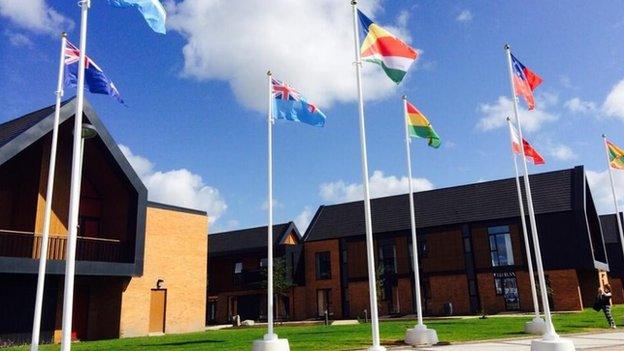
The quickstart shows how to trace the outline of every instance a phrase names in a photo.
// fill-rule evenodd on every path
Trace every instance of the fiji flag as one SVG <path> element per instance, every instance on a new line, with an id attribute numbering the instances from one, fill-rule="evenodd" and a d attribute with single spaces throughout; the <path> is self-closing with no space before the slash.
<path id="1" fill-rule="evenodd" d="M 284 83 L 272 78 L 272 92 L 274 100 L 273 117 L 278 119 L 282 119 L 299 122 L 321 127 L 325 125 L 326 116 L 313 104 L 307 101 L 301 94 L 291 87 Z"/>
<path id="2" fill-rule="evenodd" d="M 125 104 L 113 82 L 105 76 L 102 70 L 88 57 L 86 57 L 85 70 L 85 85 L 91 93 L 109 95 L 121 103 Z M 64 50 L 64 61 L 65 65 L 64 76 L 64 82 L 66 87 L 77 87 L 77 82 L 78 64 L 79 60 L 80 50 L 68 41 Z"/>
<path id="3" fill-rule="evenodd" d="M 130 7 L 136 7 L 141 13 L 152 30 L 161 34 L 166 34 L 166 29 L 165 25 L 166 19 L 166 12 L 159 0 L 108 0 L 109 4 L 115 7 L 125 8 Z"/>

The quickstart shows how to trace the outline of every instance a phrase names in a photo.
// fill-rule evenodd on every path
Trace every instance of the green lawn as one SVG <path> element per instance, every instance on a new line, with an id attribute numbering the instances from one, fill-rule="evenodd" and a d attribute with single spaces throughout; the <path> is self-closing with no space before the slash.
<path id="1" fill-rule="evenodd" d="M 133 351 L 239 351 L 250 350 L 252 341 L 262 337 L 265 330 L 261 328 L 242 328 L 216 331 L 154 337 L 131 338 L 115 340 L 77 343 L 71 349 L 78 351 L 112 351 L 116 350 Z M 293 351 L 302 350 L 333 350 L 337 351 L 362 349 L 369 345 L 370 337 L 370 323 L 351 326 L 278 326 L 276 330 L 280 337 L 288 338 Z M 440 341 L 450 342 L 527 336 L 522 333 L 524 323 L 530 319 L 522 317 L 490 317 L 486 319 L 460 319 L 456 318 L 432 320 L 426 322 L 429 327 L 437 330 Z M 554 322 L 557 330 L 560 334 L 598 330 L 606 330 L 607 324 L 603 314 L 588 309 L 581 313 L 554 315 Z M 413 326 L 414 321 L 388 321 L 381 324 L 382 344 L 401 344 L 406 328 Z M 624 311 L 624 305 L 614 307 L 614 314 L 618 323 L 622 322 Z M 27 350 L 27 347 L 12 347 L 3 351 L 18 351 Z M 46 351 L 58 350 L 58 346 L 45 346 L 40 349 Z"/>

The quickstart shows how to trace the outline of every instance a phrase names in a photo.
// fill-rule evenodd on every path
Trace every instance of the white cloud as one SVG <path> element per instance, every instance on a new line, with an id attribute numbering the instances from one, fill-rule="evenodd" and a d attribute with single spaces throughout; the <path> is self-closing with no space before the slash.
<path id="1" fill-rule="evenodd" d="M 601 214 L 615 213 L 613 198 L 609 177 L 608 170 L 598 172 L 596 171 L 586 170 L 587 179 L 598 211 Z M 624 193 L 624 171 L 613 170 L 615 190 L 616 188 L 616 195 L 618 199 L 618 205 L 620 210 L 624 209 L 623 197 L 620 195 Z"/>
<path id="2" fill-rule="evenodd" d="M 522 122 L 522 126 L 524 130 L 531 132 L 539 130 L 543 123 L 556 121 L 559 117 L 555 114 L 548 111 L 549 107 L 557 104 L 558 98 L 555 94 L 543 93 L 536 97 L 536 108 L 530 111 L 519 103 L 519 112 Z M 483 103 L 479 105 L 478 110 L 483 116 L 477 123 L 477 128 L 482 131 L 487 131 L 496 129 L 507 126 L 506 117 L 513 116 L 513 105 L 512 100 L 505 96 L 500 96 L 496 102 L 492 103 Z"/>
<path id="3" fill-rule="evenodd" d="M 624 119 L 624 80 L 622 80 L 616 84 L 609 93 L 604 102 L 602 108 L 603 112 L 606 116 L 619 118 L 620 119 Z"/>
<path id="4" fill-rule="evenodd" d="M 55 35 L 59 35 L 63 31 L 68 31 L 72 29 L 74 25 L 73 21 L 65 17 L 46 4 L 45 0 L 0 0 L 0 16 L 8 18 L 11 22 L 20 27 L 30 30 L 34 32 Z"/>
<path id="5" fill-rule="evenodd" d="M 549 154 L 558 160 L 563 161 L 568 161 L 572 160 L 577 159 L 577 156 L 571 148 L 565 145 L 561 144 L 557 144 L 555 145 L 549 145 L 548 150 Z"/>
<path id="6" fill-rule="evenodd" d="M 177 3 L 171 1 L 167 3 L 169 28 L 180 33 L 187 40 L 183 50 L 184 62 L 183 75 L 200 80 L 220 80 L 228 83 L 237 99 L 246 107 L 261 110 L 266 109 L 266 70 L 271 69 L 275 77 L 293 85 L 312 101 L 323 107 L 339 102 L 353 101 L 357 97 L 353 64 L 354 56 L 351 9 L 347 1 L 326 0 L 306 1 L 275 0 L 270 6 L 264 0 L 231 1 L 222 0 L 187 0 Z M 396 90 L 396 86 L 377 65 L 365 63 L 363 71 L 365 99 L 379 99 L 387 96 Z M 371 0 L 361 4 L 362 10 L 373 18 L 381 0 Z M 400 26 L 389 26 L 385 23 L 380 23 L 396 35 L 408 40 L 407 31 Z M 406 15 L 399 15 L 398 22 L 407 21 Z"/>
<path id="7" fill-rule="evenodd" d="M 405 27 L 407 24 L 409 20 L 410 14 L 408 11 L 404 10 L 402 11 L 401 11 L 397 18 L 396 22 L 399 27 Z"/>
<path id="8" fill-rule="evenodd" d="M 306 205 L 302 212 L 297 215 L 294 220 L 294 222 L 302 235 L 303 235 L 311 221 L 314 214 L 311 209 L 307 206 Z"/>
<path id="9" fill-rule="evenodd" d="M 125 145 L 119 145 L 122 152 L 133 167 L 148 189 L 148 196 L 149 200 L 185 207 L 204 210 L 208 213 L 210 224 L 214 223 L 224 213 L 227 208 L 227 204 L 216 188 L 204 184 L 202 177 L 186 169 L 182 169 L 163 171 L 155 170 L 152 162 L 146 158 L 135 154 Z"/>
<path id="10" fill-rule="evenodd" d="M 348 184 L 342 180 L 333 182 L 323 183 L 319 186 L 319 195 L 323 200 L 331 202 L 345 202 L 363 200 L 363 185 L 358 183 L 352 183 Z M 385 176 L 383 171 L 375 170 L 369 180 L 371 196 L 372 198 L 408 193 L 408 177 Z M 426 178 L 413 178 L 413 187 L 414 191 L 419 191 L 430 190 L 434 188 L 433 184 Z"/>
<path id="11" fill-rule="evenodd" d="M 25 35 L 21 33 L 15 32 L 8 30 L 4 30 L 4 34 L 11 44 L 12 45 L 16 47 L 31 47 L 33 46 L 33 42 Z"/>
<path id="12" fill-rule="evenodd" d="M 575 97 L 563 103 L 566 108 L 571 112 L 576 113 L 588 113 L 596 111 L 597 107 L 595 103 L 590 101 L 584 101 L 577 97 Z"/>
<path id="13" fill-rule="evenodd" d="M 470 22 L 473 18 L 473 14 L 468 9 L 464 9 L 466 10 L 461 11 L 457 17 L 456 18 L 457 21 L 460 22 L 465 22 L 463 23 Z"/>
<path id="14" fill-rule="evenodd" d="M 273 209 L 280 208 L 284 207 L 283 206 L 283 204 L 278 200 L 274 198 L 273 199 Z M 261 209 L 264 211 L 268 210 L 269 206 L 268 205 L 268 201 L 266 200 L 264 200 L 261 206 Z"/>

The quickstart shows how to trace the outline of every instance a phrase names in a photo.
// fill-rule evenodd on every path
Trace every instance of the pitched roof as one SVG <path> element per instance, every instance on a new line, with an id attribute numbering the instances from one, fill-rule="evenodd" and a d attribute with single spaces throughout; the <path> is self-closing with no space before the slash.
<path id="1" fill-rule="evenodd" d="M 40 122 L 54 112 L 55 104 L 30 113 L 18 118 L 0 124 L 0 147 L 5 145 L 30 128 Z M 66 101 L 61 104 L 64 105 L 69 101 Z"/>
<path id="2" fill-rule="evenodd" d="M 211 234 L 208 237 L 209 254 L 214 255 L 223 254 L 231 252 L 246 251 L 267 248 L 267 226 L 261 227 L 251 228 L 226 232 Z M 293 222 L 286 222 L 288 223 L 277 224 L 273 226 L 273 233 L 274 243 L 277 244 L 281 242 L 284 236 L 294 230 L 297 236 L 301 239 L 301 235 Z"/>
<path id="3" fill-rule="evenodd" d="M 515 178 L 509 178 L 414 193 L 417 227 L 423 228 L 454 224 L 515 217 L 519 215 L 519 210 Z M 314 241 L 364 235 L 364 214 L 363 201 L 359 201 L 320 207 L 307 230 L 304 239 L 306 241 Z M 584 177 L 583 167 L 579 166 L 573 169 L 530 175 L 535 210 L 538 214 L 566 211 L 573 209 L 573 185 L 576 177 Z M 409 199 L 407 194 L 374 199 L 371 202 L 373 233 L 409 230 Z"/>

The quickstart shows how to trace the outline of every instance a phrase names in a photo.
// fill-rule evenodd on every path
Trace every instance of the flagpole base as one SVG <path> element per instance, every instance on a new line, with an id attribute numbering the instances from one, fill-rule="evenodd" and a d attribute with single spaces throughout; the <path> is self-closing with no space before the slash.
<path id="1" fill-rule="evenodd" d="M 545 338 L 538 340 L 533 340 L 531 343 L 531 351 L 575 351 L 575 346 L 571 340 L 556 337 L 554 338 Z"/>
<path id="2" fill-rule="evenodd" d="M 387 349 L 385 347 L 381 346 L 371 346 L 371 347 L 366 350 L 369 351 L 387 351 Z"/>
<path id="3" fill-rule="evenodd" d="M 405 343 L 410 345 L 417 346 L 423 346 L 434 345 L 439 342 L 436 330 L 429 329 L 424 325 L 418 325 L 413 328 L 406 331 L 405 339 Z"/>
<path id="4" fill-rule="evenodd" d="M 544 320 L 540 317 L 535 317 L 532 321 L 526 322 L 524 328 L 524 332 L 528 334 L 543 335 L 546 331 L 546 324 Z"/>
<path id="5" fill-rule="evenodd" d="M 287 339 L 279 339 L 276 334 L 268 335 L 267 333 L 262 340 L 255 340 L 252 345 L 252 351 L 290 351 L 289 343 Z"/>

